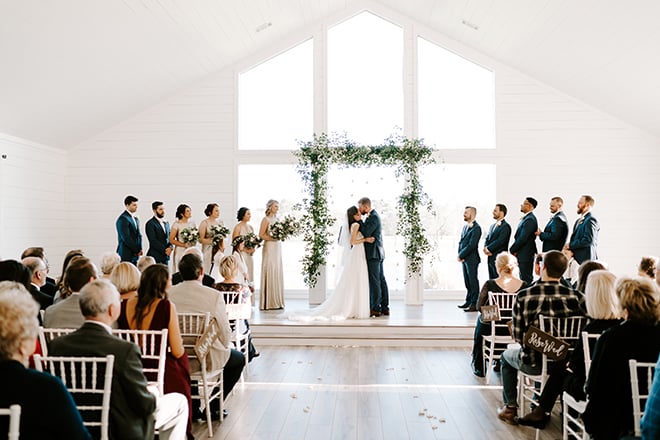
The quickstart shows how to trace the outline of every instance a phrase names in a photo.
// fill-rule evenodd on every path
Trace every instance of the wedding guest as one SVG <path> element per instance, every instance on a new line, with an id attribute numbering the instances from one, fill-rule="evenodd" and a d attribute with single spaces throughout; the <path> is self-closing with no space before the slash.
<path id="1" fill-rule="evenodd" d="M 21 260 L 27 257 L 37 257 L 44 261 L 46 268 L 46 283 L 42 286 L 40 290 L 44 293 L 53 298 L 57 290 L 56 284 L 56 280 L 48 276 L 48 273 L 50 269 L 49 263 L 47 258 L 43 247 L 30 247 L 25 249 L 21 255 Z"/>
<path id="2" fill-rule="evenodd" d="M 32 296 L 40 305 L 40 309 L 44 310 L 53 303 L 53 298 L 43 293 L 40 289 L 46 282 L 47 267 L 43 260 L 37 257 L 27 257 L 22 260 L 22 264 L 26 267 L 30 274 L 31 282 L 29 291 Z"/>
<path id="3" fill-rule="evenodd" d="M 35 352 L 39 324 L 36 318 L 38 311 L 38 305 L 30 296 L 25 288 L 20 283 L 5 281 L 0 283 L 0 390 L 0 407 L 6 408 L 17 403 L 21 407 L 20 428 L 21 439 L 92 439 L 83 422 L 81 416 L 71 395 L 59 379 L 51 375 L 28 368 L 28 359 Z M 0 417 L 0 430 L 5 436 L 8 431 L 8 417 Z"/>
<path id="4" fill-rule="evenodd" d="M 213 258 L 213 237 L 212 226 L 220 226 L 224 224 L 219 220 L 220 212 L 218 204 L 212 203 L 213 204 L 208 204 L 203 213 L 208 217 L 200 223 L 199 230 L 199 240 L 202 245 L 202 249 L 204 268 L 204 273 L 210 274 Z M 218 245 L 217 250 L 224 253 L 224 243 L 222 240 Z"/>
<path id="5" fill-rule="evenodd" d="M 180 332 L 177 311 L 175 305 L 169 301 L 167 291 L 171 287 L 169 271 L 165 265 L 157 264 L 149 267 L 142 273 L 137 297 L 131 298 L 121 303 L 121 314 L 117 322 L 119 328 L 124 329 L 157 330 L 168 329 L 168 350 L 165 369 L 164 388 L 164 393 L 179 393 L 184 395 L 188 401 L 188 433 L 191 434 L 192 420 L 192 410 L 189 363 Z"/>
<path id="6" fill-rule="evenodd" d="M 191 220 L 192 214 L 190 207 L 184 204 L 180 204 L 177 208 L 176 213 L 176 219 L 177 219 L 171 227 L 170 234 L 170 243 L 174 245 L 173 258 L 173 271 L 178 271 L 178 263 L 187 248 L 195 246 L 195 243 L 188 243 L 184 242 L 181 233 L 184 229 L 189 229 L 196 228 L 195 221 Z"/>
<path id="7" fill-rule="evenodd" d="M 26 266 L 19 262 L 14 260 L 4 260 L 0 262 L 0 282 L 5 281 L 11 281 L 19 283 L 29 292 L 32 294 L 34 300 L 38 303 L 40 307 L 47 307 L 47 295 L 42 294 L 35 296 L 31 288 L 30 271 Z M 38 319 L 41 324 L 41 319 L 37 312 Z M 43 306 L 41 302 L 41 301 L 43 301 Z"/>
<path id="8" fill-rule="evenodd" d="M 660 438 L 660 374 L 656 373 L 654 377 L 650 392 L 644 408 L 644 414 L 641 423 L 642 439 L 656 439 Z M 656 372 L 660 371 L 660 357 L 659 357 L 655 367 Z"/>
<path id="9" fill-rule="evenodd" d="M 137 268 L 141 274 L 147 267 L 157 263 L 154 257 L 148 256 L 142 256 L 138 261 L 137 266 Z M 166 263 L 161 263 L 164 264 Z"/>
<path id="10" fill-rule="evenodd" d="M 62 269 L 59 277 L 56 282 L 56 293 L 54 297 L 54 303 L 58 302 L 61 296 L 67 297 L 70 292 L 64 292 L 64 276 L 69 265 L 72 259 L 76 257 L 80 257 L 84 256 L 82 250 L 78 249 L 68 251 L 64 258 L 63 263 Z"/>
<path id="11" fill-rule="evenodd" d="M 583 262 L 578 269 L 578 280 L 577 291 L 584 292 L 588 278 L 588 276 L 592 271 L 597 270 L 604 270 L 608 269 L 601 263 L 596 261 L 588 260 Z"/>
<path id="12" fill-rule="evenodd" d="M 658 323 L 660 307 L 658 289 L 649 278 L 622 278 L 617 283 L 616 290 L 621 302 L 625 321 L 620 325 L 611 328 L 603 333 L 597 341 L 586 386 L 588 401 L 586 409 L 582 417 L 587 431 L 594 440 L 618 439 L 631 433 L 633 429 L 633 412 L 629 368 L 629 359 L 635 359 L 641 362 L 655 362 L 660 352 L 660 327 Z"/>
<path id="13" fill-rule="evenodd" d="M 269 227 L 277 221 L 277 213 L 279 209 L 279 203 L 275 200 L 270 199 L 267 203 L 265 212 L 265 216 L 262 220 L 259 233 L 259 237 L 264 241 L 262 256 L 261 287 L 260 288 L 260 310 L 271 310 L 284 308 L 284 291 L 283 272 L 281 248 L 281 243 L 270 235 L 269 231 Z"/>
<path id="14" fill-rule="evenodd" d="M 215 278 L 209 275 L 205 274 L 203 276 L 202 284 L 207 287 L 213 287 L 216 282 Z M 202 260 L 202 255 L 200 250 L 195 247 L 190 247 L 184 252 L 184 256 L 186 255 L 193 254 L 197 256 Z M 177 285 L 183 281 L 183 278 L 180 272 L 175 272 L 172 276 L 171 283 L 172 281 L 172 285 Z"/>
<path id="15" fill-rule="evenodd" d="M 658 263 L 658 258 L 653 256 L 647 256 L 642 258 L 638 267 L 638 275 L 643 277 L 647 277 L 655 280 Z"/>
<path id="16" fill-rule="evenodd" d="M 120 295 L 121 302 L 123 301 L 137 296 L 137 291 L 140 284 L 141 273 L 135 265 L 126 262 L 122 262 L 115 267 L 110 276 L 110 281 L 117 289 Z"/>
<path id="17" fill-rule="evenodd" d="M 87 257 L 75 257 L 70 263 L 65 274 L 64 281 L 64 290 L 70 293 L 60 301 L 46 309 L 44 316 L 44 327 L 57 328 L 77 328 L 82 324 L 84 320 L 78 304 L 80 290 L 88 283 L 98 278 L 96 267 Z"/>
<path id="18" fill-rule="evenodd" d="M 101 278 L 108 279 L 110 278 L 110 275 L 115 267 L 121 262 L 120 256 L 115 252 L 107 252 L 102 255 L 100 265 L 101 274 Z"/>
<path id="19" fill-rule="evenodd" d="M 562 252 L 568 260 L 568 266 L 565 273 L 564 273 L 563 277 L 573 288 L 577 287 L 579 275 L 578 276 L 580 264 L 574 259 L 574 254 L 572 250 L 568 248 L 563 248 Z"/>
<path id="20" fill-rule="evenodd" d="M 528 284 L 518 278 L 517 271 L 518 267 L 516 257 L 507 252 L 502 252 L 496 258 L 495 263 L 497 272 L 499 277 L 486 281 L 482 287 L 478 298 L 477 309 L 481 312 L 481 307 L 488 304 L 488 292 L 501 293 L 515 293 L 526 288 Z M 473 374 L 479 377 L 484 377 L 483 364 L 483 336 L 490 335 L 491 329 L 490 322 L 483 322 L 482 317 L 480 312 L 476 322 L 472 355 L 472 368 Z M 489 367 L 493 367 L 497 371 L 499 370 L 499 363 Z M 502 317 L 508 320 L 511 316 Z"/>
<path id="21" fill-rule="evenodd" d="M 245 207 L 241 207 L 237 213 L 237 218 L 238 222 L 235 226 L 232 233 L 232 240 L 233 240 L 240 235 L 244 236 L 248 234 L 253 234 L 255 229 L 248 223 L 251 218 L 251 211 Z M 241 252 L 248 271 L 248 281 L 254 283 L 254 268 L 253 255 L 256 249 L 257 248 L 245 248 Z"/>
<path id="22" fill-rule="evenodd" d="M 564 390 L 577 400 L 582 401 L 586 400 L 584 389 L 587 373 L 584 362 L 585 348 L 579 339 L 569 361 L 556 363 L 551 371 L 535 409 L 524 417 L 517 420 L 520 425 L 532 426 L 538 429 L 544 429 L 550 418 L 551 411 L 557 399 Z M 591 334 L 601 334 L 606 330 L 621 323 L 622 312 L 619 299 L 615 290 L 616 276 L 607 270 L 595 270 L 590 273 L 585 288 L 585 300 L 589 321 L 582 330 Z M 592 346 L 585 349 L 591 350 Z"/>

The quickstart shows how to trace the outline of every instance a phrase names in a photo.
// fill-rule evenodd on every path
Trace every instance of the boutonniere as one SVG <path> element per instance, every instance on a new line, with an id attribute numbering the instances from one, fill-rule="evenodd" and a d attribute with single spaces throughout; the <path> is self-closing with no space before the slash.
<path id="1" fill-rule="evenodd" d="M 496 227 L 497 227 L 501 226 L 502 222 L 503 221 L 497 221 L 496 223 Z"/>
<path id="2" fill-rule="evenodd" d="M 472 228 L 474 225 L 474 223 L 468 223 L 468 229 Z"/>
<path id="3" fill-rule="evenodd" d="M 137 221 L 139 221 L 139 217 L 137 216 L 132 217 Z"/>
<path id="4" fill-rule="evenodd" d="M 582 224 L 584 222 L 584 218 L 580 218 L 578 222 L 578 224 Z"/>

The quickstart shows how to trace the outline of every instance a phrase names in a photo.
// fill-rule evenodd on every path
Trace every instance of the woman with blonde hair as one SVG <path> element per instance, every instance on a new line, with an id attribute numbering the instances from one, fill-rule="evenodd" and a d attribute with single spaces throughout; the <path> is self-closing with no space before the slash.
<path id="1" fill-rule="evenodd" d="M 115 286 L 119 292 L 121 297 L 121 301 L 137 296 L 137 291 L 140 285 L 141 272 L 132 263 L 126 262 L 122 262 L 115 267 L 110 275 L 110 280 Z"/>
<path id="2" fill-rule="evenodd" d="M 265 216 L 262 220 L 259 234 L 260 238 L 264 240 L 262 256 L 262 265 L 260 295 L 260 310 L 267 310 L 282 309 L 284 305 L 283 271 L 281 247 L 281 243 L 273 238 L 269 233 L 269 228 L 273 223 L 277 221 L 277 213 L 279 209 L 279 203 L 275 200 L 270 199 L 267 203 Z"/>

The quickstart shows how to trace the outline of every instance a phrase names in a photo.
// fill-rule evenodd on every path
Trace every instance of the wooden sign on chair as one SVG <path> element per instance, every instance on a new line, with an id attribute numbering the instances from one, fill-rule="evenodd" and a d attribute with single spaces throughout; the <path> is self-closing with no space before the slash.
<path id="1" fill-rule="evenodd" d="M 524 345 L 534 350 L 547 356 L 553 360 L 561 360 L 566 356 L 570 347 L 570 344 L 545 332 L 533 326 L 530 326 L 524 336 Z"/>
<path id="2" fill-rule="evenodd" d="M 497 304 L 491 305 L 485 305 L 481 306 L 481 321 L 484 322 L 497 321 L 501 320 L 500 310 Z"/>

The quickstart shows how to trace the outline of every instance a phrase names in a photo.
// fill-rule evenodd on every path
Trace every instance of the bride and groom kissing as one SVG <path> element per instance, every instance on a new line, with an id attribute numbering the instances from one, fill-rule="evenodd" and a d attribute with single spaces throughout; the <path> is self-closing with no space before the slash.
<path id="1" fill-rule="evenodd" d="M 390 314 L 389 305 L 389 293 L 383 270 L 384 252 L 381 221 L 377 212 L 371 208 L 370 198 L 364 197 L 358 201 L 358 206 L 352 206 L 347 209 L 343 225 L 339 234 L 339 244 L 344 248 L 342 268 L 333 294 L 313 310 L 288 314 L 287 319 L 301 321 L 317 320 L 322 321 L 356 318 L 360 319 Z"/>

